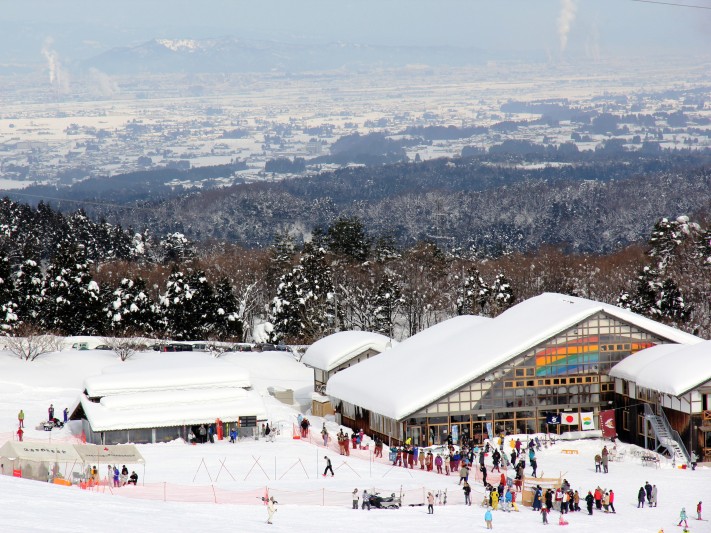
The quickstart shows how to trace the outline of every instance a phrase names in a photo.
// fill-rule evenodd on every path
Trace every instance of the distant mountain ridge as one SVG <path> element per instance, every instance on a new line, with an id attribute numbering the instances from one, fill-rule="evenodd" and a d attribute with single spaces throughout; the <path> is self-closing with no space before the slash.
<path id="1" fill-rule="evenodd" d="M 165 73 L 180 72 L 189 73 L 262 72 L 275 70 L 292 71 L 327 70 L 349 67 L 379 66 L 384 67 L 399 67 L 411 64 L 432 64 L 457 66 L 483 63 L 489 58 L 481 49 L 448 47 L 378 46 L 350 43 L 336 43 L 320 44 L 251 40 L 229 36 L 220 38 L 198 39 L 153 39 L 135 46 L 113 48 L 82 63 L 84 68 L 95 68 L 110 74 Z"/>

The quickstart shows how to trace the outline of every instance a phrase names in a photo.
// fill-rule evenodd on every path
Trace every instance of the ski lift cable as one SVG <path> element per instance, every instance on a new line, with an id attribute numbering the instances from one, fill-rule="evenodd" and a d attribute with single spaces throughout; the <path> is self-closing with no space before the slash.
<path id="1" fill-rule="evenodd" d="M 630 0 L 634 2 L 645 3 L 663 5 L 675 7 L 691 8 L 696 9 L 711 10 L 711 6 L 705 6 L 693 4 L 687 4 L 657 0 Z"/>

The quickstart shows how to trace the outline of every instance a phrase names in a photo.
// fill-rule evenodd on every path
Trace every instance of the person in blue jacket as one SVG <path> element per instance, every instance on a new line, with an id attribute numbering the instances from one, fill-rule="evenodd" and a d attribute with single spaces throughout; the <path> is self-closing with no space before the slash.
<path id="1" fill-rule="evenodd" d="M 488 508 L 486 512 L 485 511 L 484 519 L 486 523 L 486 529 L 493 529 L 493 525 L 492 524 L 493 518 L 491 510 L 491 508 Z"/>

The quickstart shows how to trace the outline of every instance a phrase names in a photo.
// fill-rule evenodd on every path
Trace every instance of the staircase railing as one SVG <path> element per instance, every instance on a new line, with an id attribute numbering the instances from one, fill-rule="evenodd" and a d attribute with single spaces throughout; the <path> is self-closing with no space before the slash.
<path id="1" fill-rule="evenodd" d="M 679 433 L 672 428 L 662 408 L 659 408 L 660 414 L 658 415 L 654 412 L 650 405 L 645 403 L 644 405 L 645 411 L 645 416 L 650 422 L 655 435 L 655 440 L 669 451 L 674 459 L 676 458 L 676 452 L 674 448 L 669 446 L 668 443 L 663 442 L 660 435 L 657 434 L 656 426 L 653 421 L 658 421 L 669 436 L 675 442 L 683 456 L 684 460 L 688 463 L 690 462 L 690 456 Z"/>

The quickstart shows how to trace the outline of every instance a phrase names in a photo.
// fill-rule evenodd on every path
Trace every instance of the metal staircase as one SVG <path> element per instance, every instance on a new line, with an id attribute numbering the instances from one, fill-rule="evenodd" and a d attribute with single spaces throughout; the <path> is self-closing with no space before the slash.
<path id="1" fill-rule="evenodd" d="M 661 407 L 659 409 L 660 415 L 655 414 L 650 405 L 645 403 L 645 419 L 649 421 L 655 436 L 657 444 L 655 451 L 659 451 L 662 448 L 666 449 L 671 457 L 673 462 L 680 464 L 688 464 L 690 461 L 690 456 L 678 432 L 672 429 Z"/>

